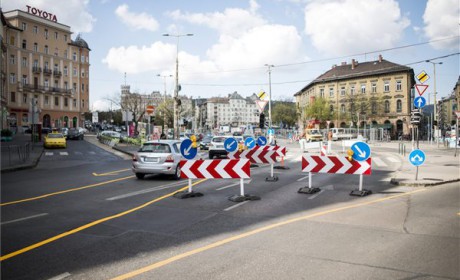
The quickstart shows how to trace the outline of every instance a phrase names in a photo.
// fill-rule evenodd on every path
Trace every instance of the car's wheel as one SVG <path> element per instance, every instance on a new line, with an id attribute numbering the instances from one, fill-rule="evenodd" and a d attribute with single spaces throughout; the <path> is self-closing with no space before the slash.
<path id="1" fill-rule="evenodd" d="M 140 173 L 136 173 L 137 180 L 138 179 L 143 179 L 145 175 L 146 174 Z"/>
<path id="2" fill-rule="evenodd" d="M 175 174 L 174 173 L 173 177 L 175 180 L 179 180 L 180 179 L 181 169 L 179 163 L 176 167 Z"/>
<path id="3" fill-rule="evenodd" d="M 209 159 L 213 159 L 214 158 L 214 154 L 210 152 L 209 153 Z"/>

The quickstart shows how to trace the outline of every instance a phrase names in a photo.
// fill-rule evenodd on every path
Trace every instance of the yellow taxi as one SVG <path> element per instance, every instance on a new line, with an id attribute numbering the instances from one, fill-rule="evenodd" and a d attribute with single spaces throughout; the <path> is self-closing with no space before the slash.
<path id="1" fill-rule="evenodd" d="M 55 147 L 57 148 L 61 147 L 62 148 L 66 148 L 66 139 L 64 135 L 61 133 L 54 132 L 47 134 L 44 138 L 44 147 L 47 148 L 51 148 Z"/>

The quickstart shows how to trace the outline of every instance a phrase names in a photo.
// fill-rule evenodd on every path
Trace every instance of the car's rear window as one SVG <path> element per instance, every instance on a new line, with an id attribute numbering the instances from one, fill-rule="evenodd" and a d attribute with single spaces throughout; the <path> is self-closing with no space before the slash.
<path id="1" fill-rule="evenodd" d="M 62 134 L 58 133 L 50 133 L 49 135 L 48 133 L 48 138 L 63 138 L 64 136 Z"/>
<path id="2" fill-rule="evenodd" d="M 143 152 L 162 153 L 170 153 L 171 151 L 170 147 L 168 144 L 160 143 L 147 143 L 143 145 L 139 151 L 139 152 Z"/>
<path id="3" fill-rule="evenodd" d="M 228 138 L 224 137 L 215 137 L 213 140 L 213 142 L 220 143 L 222 143 Z"/>

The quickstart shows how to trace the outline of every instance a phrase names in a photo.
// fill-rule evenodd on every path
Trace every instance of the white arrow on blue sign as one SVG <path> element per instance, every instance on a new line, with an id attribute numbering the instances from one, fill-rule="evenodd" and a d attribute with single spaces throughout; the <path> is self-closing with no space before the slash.
<path id="1" fill-rule="evenodd" d="M 426 100 L 423 96 L 419 96 L 414 99 L 414 106 L 418 108 L 423 108 L 426 104 Z"/>
<path id="2" fill-rule="evenodd" d="M 425 154 L 422 150 L 416 149 L 409 154 L 409 160 L 411 164 L 415 166 L 419 166 L 423 164 L 426 158 Z"/>
<path id="3" fill-rule="evenodd" d="M 233 152 L 237 150 L 238 146 L 237 140 L 235 138 L 231 137 L 232 138 L 227 138 L 224 142 L 224 147 L 227 152 Z"/>
<path id="4" fill-rule="evenodd" d="M 197 154 L 197 148 L 192 148 L 192 142 L 190 139 L 186 139 L 182 141 L 180 147 L 180 151 L 183 157 L 187 159 L 194 159 Z"/>
<path id="5" fill-rule="evenodd" d="M 370 156 L 371 155 L 371 151 L 369 145 L 363 142 L 356 142 L 351 146 L 351 150 L 354 152 L 352 158 L 356 160 L 357 161 L 363 161 L 367 160 Z"/>
<path id="6" fill-rule="evenodd" d="M 248 146 L 248 149 L 250 149 L 254 148 L 256 140 L 255 142 L 254 138 L 250 137 L 248 137 L 245 141 L 245 143 L 244 143 L 247 148 Z"/>
<path id="7" fill-rule="evenodd" d="M 270 135 L 274 135 L 274 129 L 270 128 L 269 130 L 268 128 L 267 134 Z"/>
<path id="8" fill-rule="evenodd" d="M 262 136 L 259 136 L 257 139 L 257 144 L 260 146 L 265 146 L 267 144 L 267 140 L 266 137 Z"/>

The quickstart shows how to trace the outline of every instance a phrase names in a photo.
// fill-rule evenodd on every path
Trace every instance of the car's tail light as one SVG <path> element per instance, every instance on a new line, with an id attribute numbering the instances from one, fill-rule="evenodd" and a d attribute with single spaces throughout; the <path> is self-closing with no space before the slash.
<path id="1" fill-rule="evenodd" d="M 174 162 L 174 158 L 173 158 L 172 154 L 171 154 L 167 156 L 165 160 L 165 162 Z"/>
<path id="2" fill-rule="evenodd" d="M 135 157 L 133 154 L 132 161 L 137 161 L 136 155 Z"/>

